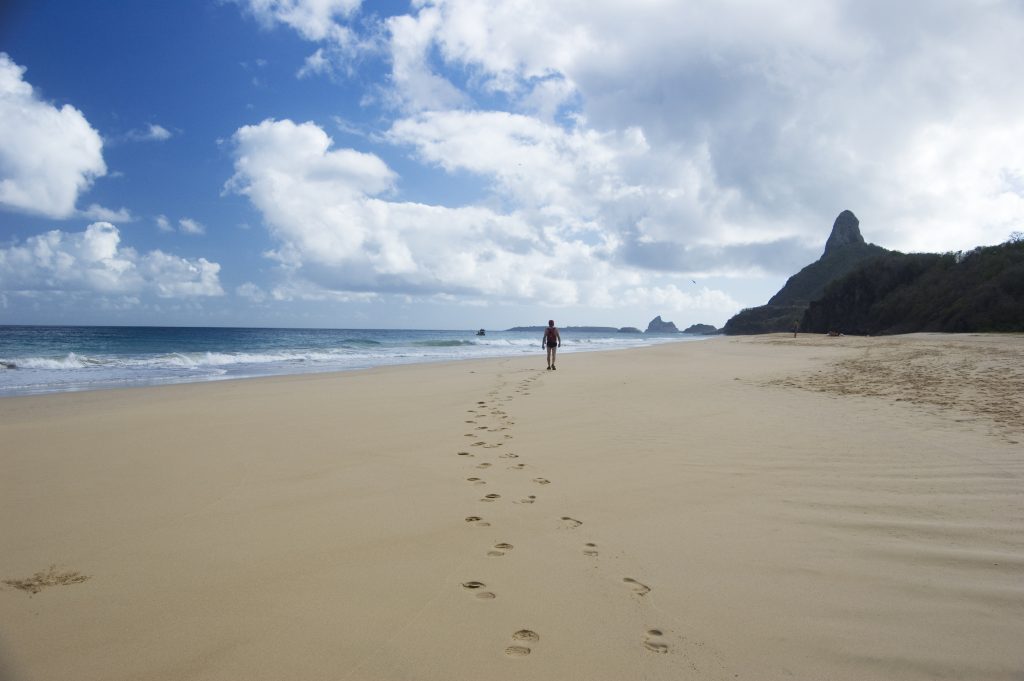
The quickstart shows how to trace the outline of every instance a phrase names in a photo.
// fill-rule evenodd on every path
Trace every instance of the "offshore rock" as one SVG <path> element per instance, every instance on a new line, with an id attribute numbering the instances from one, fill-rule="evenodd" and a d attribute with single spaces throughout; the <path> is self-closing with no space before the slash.
<path id="1" fill-rule="evenodd" d="M 676 326 L 673 322 L 664 322 L 659 314 L 650 322 L 646 330 L 646 333 L 677 333 L 679 332 Z"/>

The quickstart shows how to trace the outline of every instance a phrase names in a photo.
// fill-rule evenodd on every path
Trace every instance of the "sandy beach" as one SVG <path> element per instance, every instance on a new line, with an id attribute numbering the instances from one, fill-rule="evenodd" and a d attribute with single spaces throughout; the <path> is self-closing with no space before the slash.
<path id="1" fill-rule="evenodd" d="M 544 356 L 397 367 L 345 373 L 0 399 L 0 680 L 348 680 L 895 679 L 1024 679 L 1024 336 L 916 335 L 880 338 L 764 337 L 714 339 L 627 351 L 563 355 L 555 372 L 544 371 Z"/>

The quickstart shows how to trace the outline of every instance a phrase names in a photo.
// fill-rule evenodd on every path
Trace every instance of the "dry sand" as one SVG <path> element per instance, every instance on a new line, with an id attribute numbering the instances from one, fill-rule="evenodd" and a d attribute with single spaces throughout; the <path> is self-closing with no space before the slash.
<path id="1" fill-rule="evenodd" d="M 359 372 L 0 400 L 0 581 L 0 679 L 30 680 L 308 680 L 937 679 L 1023 679 L 1024 660 L 1024 336 L 913 336 L 894 338 L 758 337 L 675 344 L 637 351 L 562 355 L 557 372 L 546 372 L 541 357 L 402 367 Z"/>

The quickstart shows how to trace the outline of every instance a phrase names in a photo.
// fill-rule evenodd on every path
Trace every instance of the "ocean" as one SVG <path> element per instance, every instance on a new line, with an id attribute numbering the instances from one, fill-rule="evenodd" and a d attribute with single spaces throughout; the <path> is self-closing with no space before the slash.
<path id="1" fill-rule="evenodd" d="M 491 331 L 480 337 L 472 330 L 273 329 L 263 328 L 0 326 L 0 397 L 265 376 L 353 370 L 389 365 L 494 357 L 535 355 L 540 367 L 545 360 L 540 346 L 541 332 Z M 662 343 L 698 340 L 691 336 L 562 331 L 562 353 L 632 348 Z"/>

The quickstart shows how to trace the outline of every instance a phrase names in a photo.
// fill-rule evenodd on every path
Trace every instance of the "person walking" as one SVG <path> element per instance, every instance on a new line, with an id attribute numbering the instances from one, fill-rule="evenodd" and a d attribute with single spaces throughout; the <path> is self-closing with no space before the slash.
<path id="1" fill-rule="evenodd" d="M 548 325 L 542 338 L 542 348 L 546 347 L 547 353 L 547 370 L 556 370 L 555 362 L 556 356 L 556 348 L 561 346 L 560 334 L 558 330 L 555 326 L 553 320 L 549 320 Z"/>

